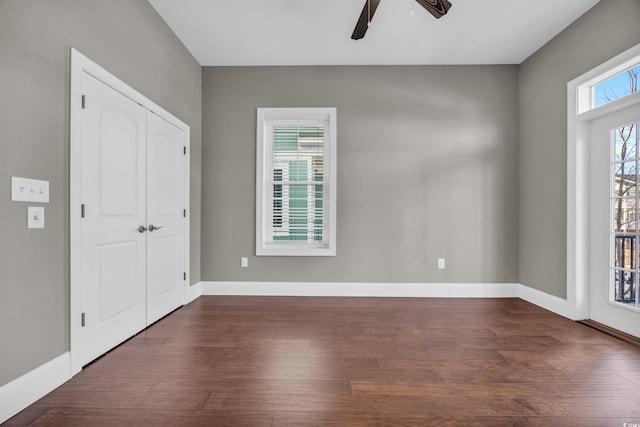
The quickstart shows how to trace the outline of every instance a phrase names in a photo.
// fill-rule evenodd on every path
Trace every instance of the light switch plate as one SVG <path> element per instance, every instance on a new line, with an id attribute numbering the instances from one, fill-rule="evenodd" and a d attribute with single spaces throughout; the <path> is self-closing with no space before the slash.
<path id="1" fill-rule="evenodd" d="M 11 180 L 11 201 L 18 201 L 35 202 L 44 203 L 49 203 L 49 181 L 38 180 L 13 176 Z"/>
<path id="2" fill-rule="evenodd" d="M 44 228 L 44 207 L 36 207 L 28 206 L 28 216 L 27 227 L 30 229 L 40 229 Z"/>

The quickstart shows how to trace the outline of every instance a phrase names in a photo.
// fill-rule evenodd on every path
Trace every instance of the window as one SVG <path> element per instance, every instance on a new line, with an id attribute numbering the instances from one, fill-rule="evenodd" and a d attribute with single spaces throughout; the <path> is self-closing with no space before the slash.
<path id="1" fill-rule="evenodd" d="M 336 108 L 257 108 L 257 168 L 256 201 L 256 255 L 299 256 L 334 256 L 336 252 L 335 232 L 336 202 Z"/>
<path id="2" fill-rule="evenodd" d="M 589 77 L 582 77 L 573 81 L 572 85 L 577 90 L 569 96 L 577 96 L 576 100 L 570 100 L 576 102 L 576 110 L 580 120 L 591 120 L 603 114 L 602 110 L 609 112 L 637 102 L 640 95 L 638 91 L 638 78 L 640 74 L 640 49 L 634 48 L 620 55 L 626 57 L 618 62 L 617 58 L 608 62 L 617 61 L 616 65 L 603 64 L 588 73 Z"/>
<path id="3" fill-rule="evenodd" d="M 607 104 L 617 99 L 625 97 L 637 92 L 638 88 L 638 76 L 640 73 L 640 65 L 637 65 L 610 77 L 599 83 L 592 86 L 593 93 L 592 100 L 594 108 Z"/>

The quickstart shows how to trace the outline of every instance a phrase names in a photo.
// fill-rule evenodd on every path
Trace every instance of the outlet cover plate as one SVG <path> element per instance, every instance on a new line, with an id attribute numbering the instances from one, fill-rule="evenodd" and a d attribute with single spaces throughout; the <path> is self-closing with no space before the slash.
<path id="1" fill-rule="evenodd" d="M 44 228 L 44 207 L 38 207 L 28 206 L 28 215 L 27 228 L 32 229 L 40 229 Z"/>

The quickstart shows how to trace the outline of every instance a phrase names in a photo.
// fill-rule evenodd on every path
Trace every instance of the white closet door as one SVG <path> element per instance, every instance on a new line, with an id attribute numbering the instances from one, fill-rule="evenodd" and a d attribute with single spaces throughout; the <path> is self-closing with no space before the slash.
<path id="1" fill-rule="evenodd" d="M 184 303 L 185 275 L 185 220 L 184 216 L 185 202 L 185 133 L 168 122 L 148 111 L 147 128 L 147 163 L 148 167 L 147 184 L 147 223 L 149 229 L 147 235 L 147 324 L 152 323 Z"/>
<path id="2" fill-rule="evenodd" d="M 82 331 L 82 364 L 88 363 L 144 328 L 146 324 L 146 233 L 137 230 L 146 223 L 146 110 L 88 74 L 83 73 L 82 82 L 86 105 L 82 112 L 82 185 L 81 195 L 84 213 L 81 223 L 82 258 L 81 265 L 83 326 Z"/>

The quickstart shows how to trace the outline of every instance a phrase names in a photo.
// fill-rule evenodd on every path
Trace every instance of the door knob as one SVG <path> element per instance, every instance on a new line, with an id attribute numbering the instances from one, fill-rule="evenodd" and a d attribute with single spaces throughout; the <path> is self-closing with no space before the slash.
<path id="1" fill-rule="evenodd" d="M 163 226 L 154 226 L 152 223 L 149 227 L 149 231 L 152 232 L 156 230 L 159 230 L 163 228 Z"/>
<path id="2" fill-rule="evenodd" d="M 148 229 L 143 225 L 140 225 L 137 229 L 138 232 L 143 233 Z"/>

